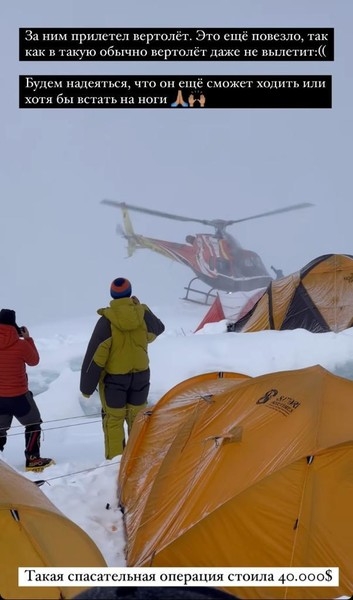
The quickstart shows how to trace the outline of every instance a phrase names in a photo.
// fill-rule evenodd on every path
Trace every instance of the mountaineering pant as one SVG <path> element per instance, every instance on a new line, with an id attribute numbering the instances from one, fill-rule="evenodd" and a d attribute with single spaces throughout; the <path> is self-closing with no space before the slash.
<path id="1" fill-rule="evenodd" d="M 102 408 L 102 423 L 104 435 L 105 453 L 105 458 L 110 459 L 122 454 L 126 444 L 125 437 L 125 421 L 129 435 L 134 421 L 137 415 L 142 409 L 146 407 L 150 384 L 150 371 L 148 369 L 144 371 L 120 375 L 114 375 L 106 374 L 104 378 L 99 385 L 99 391 Z"/>
<path id="2" fill-rule="evenodd" d="M 32 392 L 29 391 L 25 394 L 12 397 L 0 397 L 0 451 L 2 451 L 7 441 L 7 432 L 10 428 L 14 416 L 25 428 L 25 457 L 40 457 L 41 417 L 38 408 L 34 400 Z"/>

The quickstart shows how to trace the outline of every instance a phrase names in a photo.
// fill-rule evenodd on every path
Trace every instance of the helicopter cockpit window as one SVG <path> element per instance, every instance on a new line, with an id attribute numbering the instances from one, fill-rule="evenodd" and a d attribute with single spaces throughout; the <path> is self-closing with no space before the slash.
<path id="1" fill-rule="evenodd" d="M 263 270 L 264 268 L 261 261 L 260 257 L 255 254 L 248 254 L 243 256 L 242 265 L 243 276 L 250 277 L 258 275 L 263 274 Z"/>
<path id="2" fill-rule="evenodd" d="M 217 271 L 221 274 L 230 276 L 231 274 L 231 268 L 230 261 L 226 259 L 218 258 L 217 259 Z"/>
<path id="3" fill-rule="evenodd" d="M 259 267 L 261 266 L 261 262 L 258 256 L 248 256 L 244 258 L 244 266 L 247 267 L 251 268 L 252 267 Z"/>

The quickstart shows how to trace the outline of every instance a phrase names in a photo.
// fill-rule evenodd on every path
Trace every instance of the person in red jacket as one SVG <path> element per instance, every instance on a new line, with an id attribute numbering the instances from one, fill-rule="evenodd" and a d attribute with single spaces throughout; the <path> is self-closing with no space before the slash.
<path id="1" fill-rule="evenodd" d="M 25 447 L 26 471 L 40 471 L 54 463 L 53 459 L 40 457 L 41 418 L 39 410 L 34 400 L 32 392 L 28 388 L 28 379 L 25 366 L 36 366 L 40 359 L 36 346 L 26 327 L 17 327 L 15 311 L 8 309 L 1 309 L 0 314 L 0 451 L 3 451 L 7 440 L 7 432 L 11 425 L 14 416 L 25 428 Z"/>

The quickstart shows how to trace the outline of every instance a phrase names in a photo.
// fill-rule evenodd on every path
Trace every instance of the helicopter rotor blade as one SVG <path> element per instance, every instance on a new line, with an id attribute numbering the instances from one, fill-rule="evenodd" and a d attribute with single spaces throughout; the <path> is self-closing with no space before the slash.
<path id="1" fill-rule="evenodd" d="M 101 201 L 101 203 L 115 207 L 122 208 L 127 208 L 127 209 L 152 215 L 187 222 L 197 222 L 206 225 L 213 225 L 215 221 L 209 220 L 186 217 L 152 209 L 140 207 L 122 202 L 115 201 L 113 200 L 105 199 Z"/>
<path id="2" fill-rule="evenodd" d="M 115 207 L 123 208 L 155 216 L 186 222 L 196 222 L 205 225 L 215 227 L 216 229 L 223 230 L 228 226 L 250 220 L 287 212 L 315 206 L 311 203 L 301 203 L 278 209 L 235 220 L 209 219 L 201 219 L 189 217 L 186 217 L 152 209 L 142 207 L 108 199 L 104 199 L 100 203 Z"/>
<path id="3" fill-rule="evenodd" d="M 300 203 L 298 204 L 289 206 L 284 208 L 278 209 L 272 210 L 274 211 L 269 211 L 241 219 L 233 220 L 226 221 L 226 225 L 230 225 L 250 220 L 260 218 L 277 214 L 292 211 L 310 207 L 315 205 L 311 203 Z"/>

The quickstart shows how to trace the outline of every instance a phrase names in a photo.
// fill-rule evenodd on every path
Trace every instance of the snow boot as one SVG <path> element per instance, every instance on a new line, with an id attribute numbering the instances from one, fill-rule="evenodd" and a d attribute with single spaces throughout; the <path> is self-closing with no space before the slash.
<path id="1" fill-rule="evenodd" d="M 26 460 L 26 471 L 42 472 L 45 468 L 55 464 L 55 461 L 51 458 L 44 458 L 32 456 L 29 456 Z"/>

